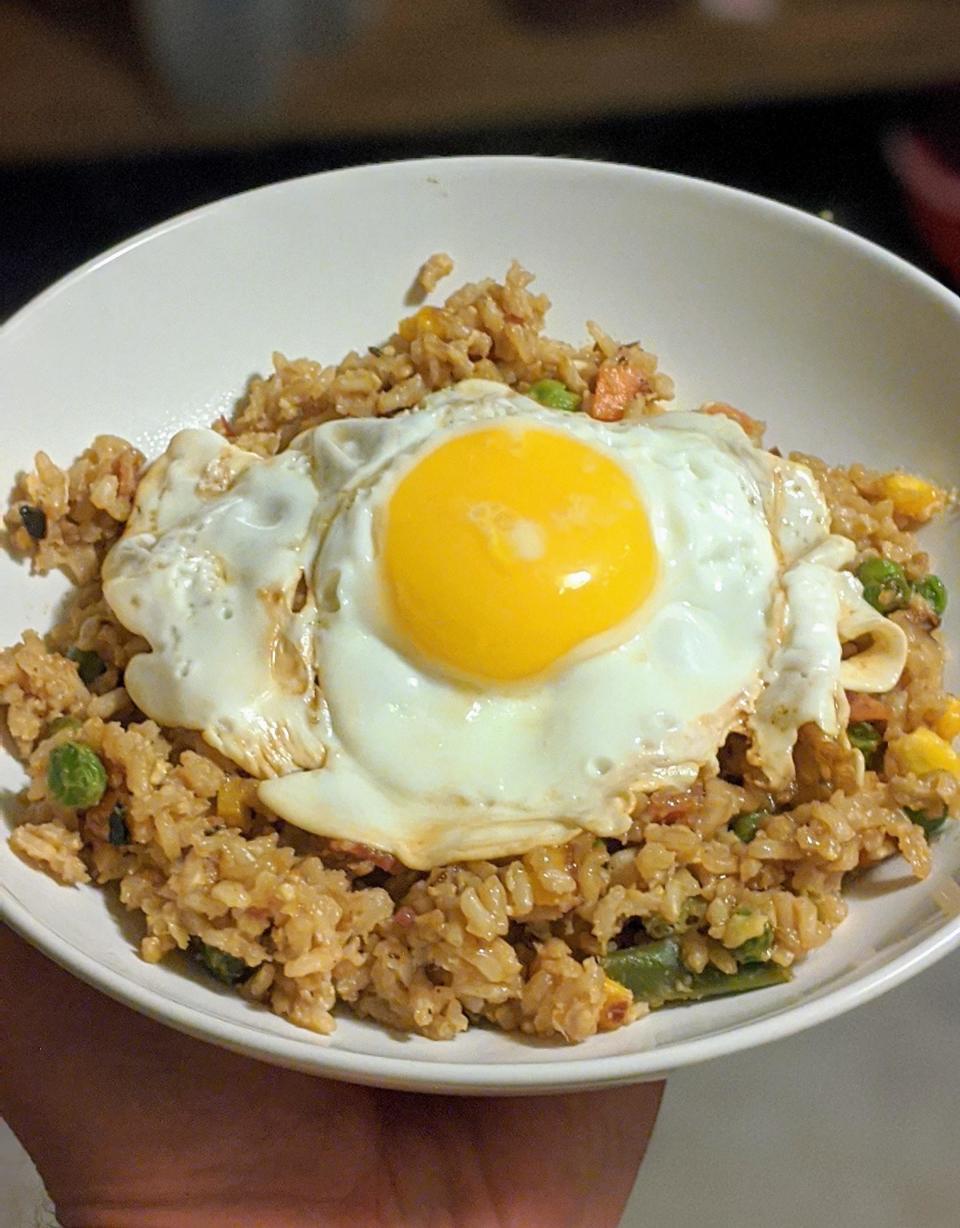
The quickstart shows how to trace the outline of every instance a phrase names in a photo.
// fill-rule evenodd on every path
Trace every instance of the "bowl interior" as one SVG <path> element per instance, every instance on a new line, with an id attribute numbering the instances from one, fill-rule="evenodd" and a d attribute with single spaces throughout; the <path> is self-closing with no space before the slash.
<path id="1" fill-rule="evenodd" d="M 220 202 L 131 241 L 53 287 L 0 330 L 0 486 L 8 490 L 15 472 L 41 447 L 65 462 L 96 433 L 118 433 L 154 454 L 178 426 L 206 423 L 234 402 L 251 374 L 268 366 L 271 350 L 332 360 L 389 334 L 419 263 L 432 251 L 448 250 L 458 264 L 449 285 L 503 272 L 514 256 L 530 269 L 554 303 L 547 328 L 552 335 L 578 341 L 589 317 L 623 340 L 641 339 L 676 379 L 680 406 L 724 399 L 769 422 L 768 438 L 787 450 L 919 470 L 949 484 L 960 448 L 955 356 L 960 348 L 960 305 L 949 293 L 896 259 L 826 223 L 740 193 L 659 173 L 577 162 L 479 158 L 391 164 L 301 179 Z M 269 1060 L 364 1082 L 445 1090 L 549 1089 L 641 1078 L 781 1035 L 847 1008 L 910 974 L 957 942 L 960 924 L 942 903 L 960 865 L 960 840 L 948 834 L 938 841 L 932 878 L 915 884 L 896 861 L 869 875 L 850 892 L 851 916 L 826 948 L 808 958 L 792 984 L 768 992 L 668 1011 L 574 1049 L 530 1043 L 480 1029 L 442 1045 L 392 1034 L 344 1017 L 332 1039 L 315 1038 L 174 966 L 148 967 L 134 954 L 135 923 L 93 888 L 66 890 L 25 866 L 0 842 L 2 898 L 9 920 L 47 952 L 108 992 L 177 1026 Z M 64 584 L 57 578 L 35 579 L 5 556 L 0 559 L 0 643 L 10 643 L 28 626 L 48 626 Z M 925 537 L 949 589 L 960 592 L 960 552 L 942 527 Z M 4 812 L 11 815 L 23 772 L 6 754 L 0 764 Z M 947 637 L 960 638 L 959 599 L 947 617 Z"/>

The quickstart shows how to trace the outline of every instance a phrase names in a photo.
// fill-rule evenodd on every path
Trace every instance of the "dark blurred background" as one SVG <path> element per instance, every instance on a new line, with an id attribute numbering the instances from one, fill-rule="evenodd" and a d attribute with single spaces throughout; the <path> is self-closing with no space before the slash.
<path id="1" fill-rule="evenodd" d="M 432 154 L 533 153 L 605 159 L 669 169 L 747 188 L 830 217 L 954 283 L 960 280 L 960 7 L 958 0 L 74 0 L 0 0 L 0 318 L 86 257 L 155 221 L 214 198 L 277 179 L 353 163 Z"/>

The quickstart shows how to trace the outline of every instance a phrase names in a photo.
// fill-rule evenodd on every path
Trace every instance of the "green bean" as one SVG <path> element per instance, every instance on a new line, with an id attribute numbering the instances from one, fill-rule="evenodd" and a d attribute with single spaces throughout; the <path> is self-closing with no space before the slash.
<path id="1" fill-rule="evenodd" d="M 579 409 L 581 401 L 580 396 L 569 389 L 560 381 L 553 379 L 541 379 L 529 387 L 527 395 L 546 407 L 571 412 Z"/>
<path id="2" fill-rule="evenodd" d="M 944 583 L 937 575 L 930 574 L 914 584 L 914 590 L 927 601 L 934 613 L 939 617 L 943 615 L 947 606 L 947 592 Z"/>
<path id="3" fill-rule="evenodd" d="M 867 767 L 871 767 L 882 742 L 881 734 L 874 725 L 868 722 L 856 722 L 848 726 L 847 733 L 851 745 L 862 753 Z"/>
<path id="4" fill-rule="evenodd" d="M 847 732 L 849 740 L 852 746 L 863 753 L 865 757 L 873 754 L 879 746 L 881 741 L 881 735 L 874 725 L 868 722 L 856 722 L 848 726 Z"/>
<path id="5" fill-rule="evenodd" d="M 88 686 L 92 683 L 106 671 L 106 664 L 95 651 L 71 647 L 65 655 L 76 664 L 80 679 Z"/>
<path id="6" fill-rule="evenodd" d="M 636 999 L 658 1008 L 667 1003 L 693 1001 L 709 997 L 745 992 L 785 982 L 791 977 L 786 969 L 771 963 L 747 963 L 735 973 L 726 974 L 711 966 L 696 974 L 687 969 L 681 959 L 679 942 L 675 937 L 660 940 L 610 953 L 602 960 L 607 975 L 630 989 Z"/>
<path id="7" fill-rule="evenodd" d="M 911 594 L 911 586 L 902 568 L 894 562 L 880 558 L 871 558 L 863 562 L 856 573 L 863 586 L 863 594 L 866 601 L 880 612 L 886 614 L 905 607 L 909 602 Z"/>
<path id="8" fill-rule="evenodd" d="M 946 822 L 948 817 L 946 813 L 938 818 L 929 818 L 923 810 L 904 807 L 904 812 L 911 821 L 923 829 L 928 839 L 941 830 Z"/>
<path id="9" fill-rule="evenodd" d="M 55 799 L 65 806 L 84 809 L 99 803 L 106 789 L 107 774 L 102 762 L 95 752 L 84 743 L 70 741 L 56 745 L 50 753 L 47 772 L 47 784 Z"/>
<path id="10" fill-rule="evenodd" d="M 234 985 L 248 978 L 254 971 L 243 960 L 202 941 L 195 937 L 191 942 L 192 951 L 201 966 L 213 977 L 224 984 Z"/>
<path id="11" fill-rule="evenodd" d="M 768 924 L 760 934 L 746 941 L 736 948 L 732 952 L 738 963 L 746 965 L 763 963 L 769 959 L 773 943 L 774 934 L 772 927 Z"/>
<path id="12" fill-rule="evenodd" d="M 691 1001 L 714 997 L 743 993 L 787 983 L 792 979 L 789 970 L 771 962 L 745 964 L 736 973 L 726 974 L 712 965 L 693 978 L 692 992 L 677 1000 Z"/>
<path id="13" fill-rule="evenodd" d="M 672 1000 L 678 986 L 682 984 L 686 971 L 680 957 L 680 946 L 677 938 L 667 937 L 660 940 L 621 950 L 608 954 L 603 961 L 606 974 L 630 989 L 635 998 L 656 1005 Z"/>
<path id="14" fill-rule="evenodd" d="M 761 822 L 766 817 L 768 812 L 760 810 L 750 812 L 738 815 L 731 824 L 731 829 L 743 843 L 749 843 L 755 838 Z"/>
<path id="15" fill-rule="evenodd" d="M 126 810 L 122 803 L 117 802 L 113 807 L 108 817 L 108 839 L 110 844 L 118 847 L 128 845 L 130 841 L 130 835 L 126 820 Z"/>

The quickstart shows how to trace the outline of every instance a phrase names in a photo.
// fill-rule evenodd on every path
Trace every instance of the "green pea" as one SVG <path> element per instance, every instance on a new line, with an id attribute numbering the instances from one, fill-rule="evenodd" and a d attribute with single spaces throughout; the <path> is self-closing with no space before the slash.
<path id="1" fill-rule="evenodd" d="M 862 753 L 867 766 L 871 766 L 874 757 L 878 751 L 882 740 L 880 733 L 873 724 L 866 722 L 856 722 L 848 726 L 847 733 L 851 745 Z"/>
<path id="2" fill-rule="evenodd" d="M 930 574 L 914 584 L 914 590 L 927 601 L 934 613 L 939 617 L 943 615 L 947 606 L 947 590 L 942 580 L 934 574 Z"/>
<path id="3" fill-rule="evenodd" d="M 743 843 L 749 843 L 755 838 L 761 822 L 769 813 L 760 809 L 752 812 L 745 813 L 736 817 L 731 824 L 731 829 Z"/>
<path id="4" fill-rule="evenodd" d="M 47 776 L 48 787 L 57 801 L 66 806 L 85 809 L 97 804 L 102 798 L 107 786 L 107 774 L 103 763 L 94 751 L 84 743 L 71 741 L 57 745 L 51 752 L 48 763 Z"/>
<path id="5" fill-rule="evenodd" d="M 234 985 L 248 978 L 254 971 L 243 960 L 198 939 L 193 939 L 191 945 L 193 953 L 200 964 L 212 977 L 224 984 Z"/>
<path id="6" fill-rule="evenodd" d="M 67 651 L 66 656 L 76 663 L 80 679 L 88 686 L 92 683 L 106 671 L 106 664 L 95 651 L 72 647 Z"/>
<path id="7" fill-rule="evenodd" d="M 865 600 L 880 612 L 886 614 L 905 607 L 909 602 L 911 594 L 911 586 L 901 566 L 891 561 L 880 558 L 871 558 L 863 562 L 856 573 L 863 586 Z"/>
<path id="8" fill-rule="evenodd" d="M 108 817 L 108 839 L 110 844 L 119 847 L 128 845 L 130 841 L 130 835 L 126 820 L 126 813 L 124 805 L 118 802 L 111 811 Z"/>
<path id="9" fill-rule="evenodd" d="M 76 717 L 68 715 L 63 715 L 52 720 L 46 727 L 44 737 L 50 737 L 64 729 L 79 730 L 82 726 L 82 721 Z"/>
<path id="10" fill-rule="evenodd" d="M 905 575 L 901 566 L 893 561 L 878 557 L 874 557 L 865 560 L 858 569 L 857 575 L 863 584 L 895 582 L 905 579 Z"/>
<path id="11" fill-rule="evenodd" d="M 560 381 L 553 379 L 542 379 L 530 386 L 527 395 L 546 407 L 571 412 L 579 409 L 581 401 L 580 396 L 569 389 Z"/>
<path id="12" fill-rule="evenodd" d="M 938 818 L 929 818 L 923 810 L 904 807 L 904 812 L 911 821 L 923 829 L 928 839 L 941 830 L 947 820 L 947 814 L 942 815 Z"/>

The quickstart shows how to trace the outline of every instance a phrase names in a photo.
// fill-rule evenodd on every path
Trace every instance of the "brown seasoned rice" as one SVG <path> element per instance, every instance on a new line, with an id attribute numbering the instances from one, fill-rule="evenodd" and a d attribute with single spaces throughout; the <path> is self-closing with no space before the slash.
<path id="1" fill-rule="evenodd" d="M 66 883 L 116 884 L 122 904 L 143 916 L 141 955 L 152 963 L 201 943 L 247 967 L 239 991 L 303 1027 L 328 1034 L 337 1001 L 387 1025 L 444 1040 L 480 1021 L 531 1035 L 577 1041 L 634 1020 L 647 1010 L 604 976 L 601 958 L 625 934 L 679 934 L 683 961 L 692 972 L 737 970 L 732 950 L 771 927 L 773 961 L 784 968 L 824 943 L 847 914 L 842 889 L 845 876 L 899 853 L 918 879 L 930 872 L 930 852 L 924 830 L 905 815 L 904 806 L 960 818 L 960 782 L 953 774 L 901 775 L 891 754 L 858 785 L 849 752 L 807 726 L 797 747 L 797 786 L 745 843 L 730 828 L 738 814 L 773 808 L 733 735 L 723 753 L 723 774 L 681 792 L 642 797 L 622 843 L 580 834 L 563 847 L 543 848 L 498 863 L 474 862 L 418 873 L 367 847 L 320 839 L 281 823 L 257 801 L 256 783 L 186 730 L 160 728 L 135 709 L 123 686 L 124 667 L 146 644 L 122 628 L 103 599 L 98 573 L 105 553 L 124 528 L 145 460 L 135 447 L 113 436 L 100 436 L 67 470 L 41 452 L 17 484 L 6 519 L 8 546 L 41 573 L 60 567 L 76 585 L 66 616 L 45 638 L 32 631 L 0 654 L 0 707 L 30 779 L 10 842 L 18 854 Z M 274 354 L 273 374 L 254 380 L 236 414 L 215 427 L 239 446 L 267 455 L 282 449 L 299 431 L 340 415 L 383 415 L 416 406 L 427 393 L 469 376 L 498 380 L 523 391 L 541 378 L 556 378 L 581 395 L 589 413 L 599 372 L 614 363 L 633 368 L 639 390 L 630 414 L 659 413 L 672 395 L 672 383 L 641 344 L 619 345 L 594 323 L 580 349 L 542 334 L 548 299 L 530 291 L 531 276 L 514 263 L 503 280 L 469 284 L 404 319 L 390 338 L 333 366 Z M 834 529 L 855 541 L 859 561 L 876 554 L 901 563 L 912 579 L 930 571 L 908 521 L 887 497 L 884 475 L 803 458 L 818 477 L 831 508 Z M 951 704 L 942 684 L 944 648 L 936 616 L 924 601 L 892 615 L 908 634 L 909 656 L 901 682 L 888 696 L 887 738 L 940 722 Z M 47 791 L 47 760 L 56 744 L 78 738 L 100 754 L 109 785 L 101 803 L 83 812 L 61 806 Z M 427 294 L 453 269 L 451 258 L 439 252 L 424 262 L 417 280 Z M 87 685 L 66 652 L 74 648 L 96 652 L 107 668 Z M 35 541 L 19 511 L 23 505 L 43 510 L 47 532 Z M 111 814 L 122 804 L 126 839 L 112 844 Z"/>

